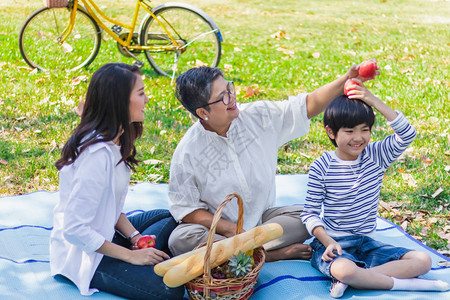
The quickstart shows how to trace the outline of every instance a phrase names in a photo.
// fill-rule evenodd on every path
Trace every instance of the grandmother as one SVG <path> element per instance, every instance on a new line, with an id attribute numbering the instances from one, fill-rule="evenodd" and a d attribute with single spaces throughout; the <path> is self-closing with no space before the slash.
<path id="1" fill-rule="evenodd" d="M 169 210 L 179 224 L 169 237 L 169 248 L 173 255 L 178 255 L 187 252 L 206 241 L 215 211 L 229 193 L 236 192 L 242 196 L 244 204 L 244 231 L 265 223 L 278 223 L 284 228 L 283 236 L 264 245 L 266 252 L 266 261 L 274 261 L 284 259 L 310 259 L 312 255 L 311 247 L 302 243 L 310 237 L 299 217 L 303 209 L 302 205 L 274 207 L 276 199 L 275 178 L 277 164 L 278 148 L 288 141 L 302 136 L 309 132 L 310 119 L 323 111 L 331 100 L 342 94 L 345 81 L 358 75 L 358 66 L 355 65 L 343 76 L 309 94 L 305 93 L 290 97 L 284 101 L 258 101 L 238 105 L 233 82 L 225 79 L 221 70 L 217 68 L 205 67 L 191 69 L 180 75 L 176 81 L 176 96 L 185 108 L 199 120 L 189 129 L 179 143 L 173 155 L 170 172 L 169 195 Z M 237 202 L 231 200 L 224 209 L 221 218 L 217 224 L 215 240 L 221 239 L 235 235 L 238 212 Z"/>

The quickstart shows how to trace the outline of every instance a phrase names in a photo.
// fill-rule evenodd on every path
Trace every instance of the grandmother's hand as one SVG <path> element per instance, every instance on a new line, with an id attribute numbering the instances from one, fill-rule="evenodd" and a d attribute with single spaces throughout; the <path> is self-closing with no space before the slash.
<path id="1" fill-rule="evenodd" d="M 220 219 L 219 223 L 216 230 L 216 233 L 220 234 L 228 238 L 236 235 L 237 224 L 234 223 L 223 219 Z"/>
<path id="2" fill-rule="evenodd" d="M 379 66 L 376 66 L 376 71 L 374 76 L 372 77 L 363 77 L 359 75 L 359 67 L 361 64 L 353 65 L 352 65 L 347 73 L 347 75 L 348 79 L 355 78 L 356 78 L 362 81 L 363 82 L 370 80 L 372 80 L 377 76 L 381 74 Z M 377 62 L 376 59 L 371 59 L 371 61 Z"/>

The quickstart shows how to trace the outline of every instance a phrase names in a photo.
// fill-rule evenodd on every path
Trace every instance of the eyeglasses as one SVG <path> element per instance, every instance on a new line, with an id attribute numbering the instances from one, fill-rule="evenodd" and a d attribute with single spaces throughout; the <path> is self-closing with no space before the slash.
<path id="1" fill-rule="evenodd" d="M 202 108 L 219 102 L 223 102 L 224 105 L 228 105 L 229 104 L 231 99 L 231 95 L 235 95 L 235 87 L 233 82 L 231 81 L 230 80 L 227 84 L 227 93 L 224 94 L 222 98 L 216 101 L 214 101 L 198 107 L 198 108 Z"/>

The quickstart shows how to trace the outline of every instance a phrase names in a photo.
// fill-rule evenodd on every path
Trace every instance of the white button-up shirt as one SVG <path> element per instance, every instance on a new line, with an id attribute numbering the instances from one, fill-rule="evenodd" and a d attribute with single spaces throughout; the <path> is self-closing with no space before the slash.
<path id="1" fill-rule="evenodd" d="M 304 135 L 309 131 L 309 121 L 306 108 L 306 94 L 300 94 L 283 101 L 258 101 L 239 105 L 240 112 L 238 117 L 232 121 L 226 137 L 219 136 L 214 132 L 205 130 L 200 122 L 196 122 L 186 133 L 175 150 L 171 164 L 169 190 L 169 209 L 176 220 L 180 221 L 188 214 L 199 209 L 204 209 L 214 213 L 227 194 L 237 192 L 243 198 L 244 206 L 244 230 L 248 230 L 260 224 L 263 212 L 274 205 L 276 200 L 275 180 L 278 152 L 278 148 L 286 142 Z M 237 222 L 238 212 L 237 201 L 230 201 L 223 210 L 222 218 L 233 222 Z"/>
<path id="2" fill-rule="evenodd" d="M 50 238 L 50 266 L 52 276 L 59 274 L 63 275 L 75 283 L 82 295 L 90 295 L 98 290 L 89 288 L 90 282 L 103 256 L 95 251 L 101 247 L 106 240 L 111 241 L 115 232 L 115 226 L 122 211 L 130 179 L 130 171 L 123 161 L 118 166 L 117 163 L 120 159 L 120 148 L 111 142 L 105 143 L 101 142 L 90 146 L 81 153 L 74 163 L 63 167 L 60 172 L 60 199 L 54 209 L 53 229 Z"/>

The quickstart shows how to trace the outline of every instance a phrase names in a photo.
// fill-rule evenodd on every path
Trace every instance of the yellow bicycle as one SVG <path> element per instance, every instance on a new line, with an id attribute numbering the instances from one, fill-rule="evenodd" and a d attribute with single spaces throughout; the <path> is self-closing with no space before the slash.
<path id="1" fill-rule="evenodd" d="M 202 65 L 217 66 L 220 60 L 222 36 L 218 26 L 203 10 L 188 4 L 176 2 L 166 3 L 153 8 L 150 5 L 150 0 L 137 0 L 131 24 L 124 24 L 109 17 L 95 4 L 94 0 L 59 0 L 54 3 L 64 2 L 62 5 L 49 5 L 36 10 L 27 18 L 21 28 L 19 35 L 19 46 L 22 57 L 29 66 L 43 70 L 75 70 L 89 65 L 96 57 L 100 48 L 103 31 L 116 41 L 119 50 L 123 55 L 134 58 L 141 68 L 143 64 L 136 56 L 143 51 L 148 61 L 158 74 L 174 76 L 192 67 Z M 140 7 L 147 12 L 140 25 L 139 31 L 135 32 Z M 106 26 L 102 19 L 112 23 L 113 27 Z"/>

